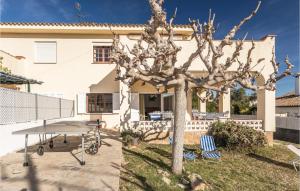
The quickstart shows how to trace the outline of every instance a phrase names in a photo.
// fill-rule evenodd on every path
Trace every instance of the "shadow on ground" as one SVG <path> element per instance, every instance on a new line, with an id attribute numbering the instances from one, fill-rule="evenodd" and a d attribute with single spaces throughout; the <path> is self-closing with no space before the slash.
<path id="1" fill-rule="evenodd" d="M 160 155 L 169 159 L 173 158 L 172 157 L 172 154 L 171 153 L 159 148 L 155 147 L 146 147 L 145 149 L 156 153 Z"/>
<path id="2" fill-rule="evenodd" d="M 148 183 L 147 182 L 147 178 L 137 173 L 130 169 L 125 165 L 125 166 L 122 166 L 122 170 L 121 171 L 123 174 L 120 178 L 122 181 L 127 182 L 138 187 L 143 190 L 146 190 L 151 191 L 156 190 Z M 128 149 L 124 147 L 123 148 L 123 152 L 124 152 L 128 155 L 130 155 L 141 159 L 149 165 L 155 168 L 156 169 L 163 169 L 170 172 L 171 170 L 170 165 L 166 163 L 161 159 L 148 156 L 142 153 L 137 152 L 133 150 Z M 145 150 L 153 151 L 162 156 L 166 158 L 170 158 L 171 154 L 161 149 L 153 147 L 146 147 Z"/>
<path id="3" fill-rule="evenodd" d="M 147 180 L 146 177 L 144 177 L 135 173 L 131 170 L 125 167 L 123 167 L 122 172 L 122 173 L 126 175 L 125 176 L 121 176 L 120 179 L 126 182 L 128 182 L 140 188 L 140 189 L 150 191 L 154 191 L 153 187 L 149 184 L 148 184 L 146 180 Z M 139 181 L 137 182 L 133 181 L 126 177 L 132 177 Z"/>
<path id="4" fill-rule="evenodd" d="M 290 164 L 274 160 L 260 155 L 254 153 L 250 153 L 246 155 L 250 156 L 249 157 L 265 162 L 276 165 L 282 167 L 292 169 L 294 169 L 294 167 Z"/>
<path id="5" fill-rule="evenodd" d="M 171 169 L 170 165 L 166 164 L 163 160 L 159 159 L 155 159 L 141 153 L 135 152 L 137 151 L 130 150 L 126 148 L 123 147 L 123 151 L 124 151 L 130 154 L 143 159 L 143 161 L 147 162 L 149 164 L 155 167 L 157 166 L 163 169 L 165 169 L 169 171 L 171 171 Z"/>

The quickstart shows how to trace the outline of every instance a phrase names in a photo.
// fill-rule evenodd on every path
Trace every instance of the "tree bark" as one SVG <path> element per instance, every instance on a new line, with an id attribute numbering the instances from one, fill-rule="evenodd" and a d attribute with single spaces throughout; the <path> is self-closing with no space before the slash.
<path id="1" fill-rule="evenodd" d="M 174 127 L 173 139 L 172 156 L 172 169 L 173 173 L 179 175 L 182 173 L 183 161 L 183 153 L 184 135 L 185 121 L 185 117 L 187 105 L 187 101 L 185 87 L 184 83 L 182 84 L 176 86 L 178 87 L 175 87 L 175 106 Z"/>

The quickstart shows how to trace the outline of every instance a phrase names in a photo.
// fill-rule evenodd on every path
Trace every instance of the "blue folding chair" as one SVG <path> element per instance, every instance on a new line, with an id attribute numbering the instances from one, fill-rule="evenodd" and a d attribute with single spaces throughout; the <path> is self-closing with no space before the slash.
<path id="1" fill-rule="evenodd" d="M 221 155 L 219 151 L 217 149 L 215 145 L 213 137 L 208 135 L 202 135 L 200 139 L 200 147 L 202 151 L 201 154 L 203 159 L 204 158 L 209 158 L 216 159 L 220 159 Z"/>
<path id="2" fill-rule="evenodd" d="M 184 148 L 182 149 L 184 149 L 183 152 L 183 156 L 185 160 L 193 160 L 193 161 L 195 160 L 197 156 L 194 151 L 189 151 L 188 149 Z M 169 136 L 168 139 L 170 145 L 174 144 L 173 143 L 173 137 Z"/>

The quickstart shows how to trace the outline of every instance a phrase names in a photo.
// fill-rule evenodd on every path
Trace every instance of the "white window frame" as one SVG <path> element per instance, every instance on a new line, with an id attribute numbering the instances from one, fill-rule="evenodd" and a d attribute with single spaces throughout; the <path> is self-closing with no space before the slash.
<path id="1" fill-rule="evenodd" d="M 37 64 L 56 64 L 57 62 L 57 42 L 55 41 L 35 41 L 34 44 L 34 63 Z M 51 44 L 49 43 L 54 44 L 55 44 L 55 50 L 52 50 L 56 52 L 52 53 L 53 54 L 55 55 L 51 58 L 51 57 L 47 59 L 48 58 L 41 58 L 39 57 L 43 57 L 38 54 L 43 54 L 43 52 L 37 52 L 39 51 L 38 48 L 38 44 L 43 44 L 41 43 L 48 44 L 46 43 Z M 51 55 L 51 52 L 50 54 Z"/>

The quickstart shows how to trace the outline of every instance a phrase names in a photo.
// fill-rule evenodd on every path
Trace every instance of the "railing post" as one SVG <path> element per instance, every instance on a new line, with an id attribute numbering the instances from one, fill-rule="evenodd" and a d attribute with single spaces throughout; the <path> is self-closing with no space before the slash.
<path id="1" fill-rule="evenodd" d="M 39 95 L 35 94 L 35 106 L 36 116 L 36 120 L 38 120 L 38 96 Z"/>
<path id="2" fill-rule="evenodd" d="M 73 116 L 71 117 L 74 117 L 75 113 L 75 101 L 73 99 L 72 103 L 73 101 L 73 107 L 72 112 L 73 110 Z"/>
<path id="3" fill-rule="evenodd" d="M 59 98 L 59 115 L 61 119 L 62 117 L 62 109 L 61 98 Z"/>

